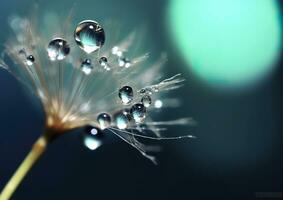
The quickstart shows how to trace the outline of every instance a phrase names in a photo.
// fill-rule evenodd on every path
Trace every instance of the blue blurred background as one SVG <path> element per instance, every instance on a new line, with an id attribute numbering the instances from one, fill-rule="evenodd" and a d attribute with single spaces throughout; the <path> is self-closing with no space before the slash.
<path id="1" fill-rule="evenodd" d="M 82 0 L 75 4 L 76 15 L 81 19 L 89 18 L 105 20 L 113 18 L 126 24 L 130 29 L 143 25 L 147 27 L 145 40 L 146 46 L 154 56 L 165 50 L 169 56 L 169 61 L 165 69 L 166 74 L 182 73 L 188 81 L 184 87 L 171 95 L 182 96 L 184 104 L 181 109 L 164 113 L 169 117 L 192 116 L 200 123 L 193 129 L 177 128 L 168 134 L 183 133 L 188 130 L 199 138 L 195 140 L 170 142 L 161 142 L 164 149 L 158 156 L 160 164 L 155 166 L 126 144 L 114 137 L 112 141 L 93 152 L 84 148 L 78 135 L 74 134 L 65 135 L 53 144 L 16 192 L 13 199 L 171 199 L 256 199 L 256 192 L 282 192 L 283 179 L 282 142 L 282 78 L 283 74 L 281 45 L 282 33 L 282 5 L 281 1 L 261 0 L 234 1 L 228 0 L 166 0 L 142 0 L 105 0 L 101 1 Z M 32 144 L 42 131 L 44 124 L 43 112 L 35 107 L 23 90 L 21 85 L 6 71 L 0 70 L 0 126 L 0 187 L 1 189 L 26 154 Z M 34 1 L 24 0 L 2 0 L 0 9 L 1 45 L 9 37 L 7 20 L 10 15 L 17 13 L 21 14 L 30 13 Z M 42 10 L 51 10 L 55 12 L 65 12 L 73 6 L 74 1 L 55 1 L 51 0 L 38 3 Z"/>

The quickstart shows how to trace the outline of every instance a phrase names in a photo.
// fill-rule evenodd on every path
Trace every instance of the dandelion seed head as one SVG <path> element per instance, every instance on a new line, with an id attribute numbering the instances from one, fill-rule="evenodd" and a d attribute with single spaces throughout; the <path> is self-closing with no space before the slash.
<path id="1" fill-rule="evenodd" d="M 161 80 L 162 75 L 160 69 L 168 58 L 163 54 L 155 63 L 150 63 L 148 53 L 141 53 L 134 56 L 130 47 L 134 45 L 137 35 L 133 33 L 109 44 L 106 39 L 111 37 L 115 31 L 104 32 L 103 25 L 94 20 L 85 20 L 73 25 L 68 16 L 65 24 L 58 28 L 59 32 L 47 32 L 52 28 L 44 27 L 44 32 L 40 33 L 38 25 L 34 20 L 20 17 L 13 17 L 10 21 L 11 28 L 15 32 L 15 36 L 8 39 L 5 45 L 4 57 L 0 61 L 0 66 L 12 73 L 16 78 L 26 85 L 31 92 L 37 96 L 42 103 L 46 116 L 46 126 L 61 133 L 72 129 L 91 126 L 84 136 L 84 143 L 88 148 L 93 150 L 99 147 L 102 143 L 100 135 L 107 131 L 113 133 L 136 149 L 144 156 L 155 162 L 155 158 L 149 155 L 147 146 L 138 141 L 137 138 L 160 139 L 170 138 L 161 136 L 160 132 L 166 130 L 163 126 L 176 124 L 181 125 L 188 124 L 186 120 L 176 120 L 154 123 L 151 113 L 163 107 L 163 97 L 167 91 L 180 88 L 185 80 L 178 74 Z M 6 64 L 5 59 L 13 60 L 11 64 Z M 151 130 L 152 136 L 146 131 Z M 170 137 L 175 140 L 180 137 Z M 140 128 L 144 126 L 149 128 Z"/>

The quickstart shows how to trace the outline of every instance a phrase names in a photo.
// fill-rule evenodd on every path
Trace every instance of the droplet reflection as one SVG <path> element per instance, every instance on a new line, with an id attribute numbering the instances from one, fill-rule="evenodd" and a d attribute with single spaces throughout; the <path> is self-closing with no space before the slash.
<path id="1" fill-rule="evenodd" d="M 91 53 L 96 51 L 104 44 L 105 40 L 105 36 L 104 29 L 95 21 L 90 20 L 87 20 L 80 22 L 77 26 L 75 30 L 74 35 L 75 40 L 79 47 L 87 53 Z"/>

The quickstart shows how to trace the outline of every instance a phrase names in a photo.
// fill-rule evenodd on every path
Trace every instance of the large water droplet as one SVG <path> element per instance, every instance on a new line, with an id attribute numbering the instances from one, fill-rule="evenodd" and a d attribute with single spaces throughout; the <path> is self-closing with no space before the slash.
<path id="1" fill-rule="evenodd" d="M 125 86 L 120 89 L 119 90 L 119 97 L 121 100 L 123 104 L 129 104 L 133 99 L 134 94 L 133 93 L 133 89 L 129 86 Z"/>
<path id="2" fill-rule="evenodd" d="M 146 116 L 146 108 L 143 104 L 139 103 L 138 103 L 134 105 L 133 105 L 130 111 L 132 116 L 136 123 L 140 123 L 143 122 Z"/>
<path id="3" fill-rule="evenodd" d="M 92 64 L 90 59 L 86 59 L 82 62 L 81 66 L 81 70 L 87 75 L 88 75 L 92 72 L 93 68 Z"/>
<path id="4" fill-rule="evenodd" d="M 74 37 L 76 42 L 82 50 L 83 50 L 87 53 L 91 53 L 99 49 L 104 44 L 105 40 L 105 35 L 104 30 L 97 22 L 90 20 L 86 20 L 81 22 L 77 25 L 77 26 L 74 33 Z"/>
<path id="5" fill-rule="evenodd" d="M 120 129 L 126 129 L 128 127 L 130 120 L 126 113 L 122 111 L 123 112 L 120 112 L 116 114 L 115 114 L 114 118 L 116 126 Z"/>
<path id="6" fill-rule="evenodd" d="M 102 113 L 98 115 L 97 120 L 99 124 L 101 129 L 103 130 L 107 128 L 111 125 L 111 118 L 109 114 L 105 113 Z"/>
<path id="7" fill-rule="evenodd" d="M 145 107 L 149 107 L 151 105 L 152 101 L 150 96 L 148 95 L 146 95 L 142 97 L 141 101 Z"/>
<path id="8" fill-rule="evenodd" d="M 58 60 L 63 60 L 70 52 L 70 48 L 66 40 L 65 40 L 61 38 L 54 38 L 49 44 L 47 49 L 49 58 L 53 61 Z"/>
<path id="9" fill-rule="evenodd" d="M 35 61 L 35 59 L 33 55 L 28 55 L 30 56 L 27 56 L 26 60 L 26 64 L 29 66 L 33 65 L 33 64 Z"/>
<path id="10" fill-rule="evenodd" d="M 96 149 L 100 146 L 102 145 L 103 134 L 101 130 L 100 129 L 96 127 L 89 126 L 85 128 L 85 131 L 83 135 L 83 142 L 86 147 L 91 150 L 95 150 Z"/>

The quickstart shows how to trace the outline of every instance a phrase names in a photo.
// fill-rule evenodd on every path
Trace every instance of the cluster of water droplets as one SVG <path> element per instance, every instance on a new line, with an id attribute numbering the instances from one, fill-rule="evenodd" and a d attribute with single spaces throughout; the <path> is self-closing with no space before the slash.
<path id="1" fill-rule="evenodd" d="M 131 62 L 129 58 L 128 60 L 127 56 L 126 58 L 123 51 L 117 46 L 113 47 L 111 52 L 112 52 L 113 55 L 117 56 L 117 59 L 119 67 L 123 67 L 128 68 L 131 66 Z"/>
<path id="2" fill-rule="evenodd" d="M 106 107 L 101 106 L 102 110 L 92 113 L 86 113 L 90 110 L 87 106 L 83 114 L 87 114 L 87 122 L 81 126 L 89 124 L 82 133 L 84 145 L 91 150 L 98 148 L 103 142 L 104 133 L 109 130 L 141 152 L 145 156 L 153 160 L 146 153 L 141 144 L 134 138 L 133 131 L 140 131 L 139 133 L 143 134 L 144 127 L 151 125 L 147 119 L 148 113 L 151 109 L 151 107 L 160 108 L 163 106 L 163 100 L 153 98 L 154 94 L 163 90 L 169 90 L 177 88 L 183 80 L 176 75 L 168 79 L 166 79 L 155 85 L 150 85 L 140 89 L 136 89 L 141 85 L 130 82 L 125 83 L 111 94 L 116 94 L 114 108 L 109 109 Z M 78 61 L 75 71 L 78 69 L 82 72 L 75 83 L 92 83 L 87 81 L 93 78 L 92 75 L 97 74 L 96 71 L 104 72 L 100 74 L 103 80 L 103 75 L 113 75 L 122 74 L 131 75 L 129 70 L 123 70 L 130 67 L 133 68 L 139 60 L 143 60 L 147 56 L 143 56 L 129 60 L 127 53 L 128 48 L 123 45 L 115 46 L 106 53 L 100 51 L 105 42 L 105 33 L 103 28 L 98 22 L 90 20 L 84 20 L 75 27 L 72 42 L 72 38 L 56 37 L 47 42 L 46 49 L 46 56 L 51 63 L 59 64 L 65 59 L 71 62 Z M 34 70 L 40 62 L 40 58 L 37 58 L 38 54 L 33 54 L 30 48 L 23 49 L 18 52 L 20 57 L 31 73 L 36 73 Z M 72 91 L 69 99 L 76 100 L 83 94 L 78 92 L 81 85 L 77 84 L 78 87 Z M 159 122 L 158 125 L 181 123 L 184 121 L 173 121 L 171 122 Z M 144 74 L 144 77 L 152 75 L 156 71 L 151 70 Z M 77 114 L 80 110 L 75 108 L 76 106 L 71 105 L 72 111 Z M 139 137 L 151 138 L 156 139 L 156 137 L 151 137 L 147 135 L 139 135 Z M 59 93 L 58 103 L 65 96 Z M 61 92 L 60 87 L 62 83 L 58 81 L 58 91 Z M 79 50 L 82 54 L 78 53 L 79 58 L 74 57 Z M 60 67 L 70 67 L 59 65 L 58 71 L 60 74 Z M 161 135 L 155 134 L 160 140 Z M 149 83 L 145 80 L 143 84 Z M 70 104 L 74 102 L 70 100 Z M 74 114 L 70 112 L 69 115 Z M 118 101 L 118 107 L 116 104 Z"/>
<path id="3" fill-rule="evenodd" d="M 113 122 L 112 120 L 112 116 L 109 115 L 111 114 L 105 113 L 100 113 L 97 118 L 97 122 L 99 126 L 99 128 L 95 127 L 92 128 L 97 129 L 98 129 L 102 131 L 112 126 L 114 126 L 121 130 L 124 130 L 128 128 L 131 128 L 131 125 L 135 126 L 136 125 L 141 125 L 144 121 L 146 118 L 147 112 L 147 108 L 151 107 L 152 101 L 151 97 L 149 94 L 145 94 L 139 93 L 140 101 L 136 102 L 134 102 L 134 91 L 132 87 L 128 86 L 124 86 L 119 89 L 118 93 L 118 97 L 123 107 L 124 106 L 129 106 L 125 108 L 116 112 L 113 116 Z M 99 140 L 96 135 L 91 134 L 87 134 L 86 140 L 87 139 L 88 141 L 90 137 L 94 140 Z"/>
<path id="4" fill-rule="evenodd" d="M 105 36 L 104 29 L 100 25 L 100 24 L 95 21 L 90 20 L 86 20 L 79 23 L 76 27 L 74 33 L 74 39 L 79 48 L 80 48 L 87 54 L 93 53 L 97 51 L 102 47 L 105 42 Z M 63 60 L 70 54 L 71 50 L 70 46 L 67 40 L 63 38 L 53 38 L 49 43 L 47 47 L 47 52 L 48 56 L 51 61 L 59 61 Z M 84 59 L 81 64 L 81 68 L 82 72 L 88 75 L 93 71 L 94 67 L 91 59 Z M 19 54 L 25 54 L 26 64 L 29 66 L 33 65 L 35 59 L 33 55 L 26 55 L 25 50 L 20 50 Z M 110 70 L 110 68 L 106 57 L 100 57 L 98 63 L 106 70 Z"/>
<path id="5" fill-rule="evenodd" d="M 105 41 L 105 33 L 103 28 L 98 22 L 91 20 L 84 20 L 77 25 L 74 31 L 74 40 L 78 47 L 84 51 L 88 55 L 96 52 L 104 45 Z M 69 55 L 72 50 L 69 43 L 66 39 L 57 37 L 52 39 L 49 43 L 47 47 L 47 52 L 48 56 L 51 61 L 60 61 L 65 59 Z M 95 67 L 96 63 L 100 65 L 103 70 L 110 71 L 111 69 L 111 65 L 108 61 L 108 58 L 105 56 L 101 56 L 95 62 L 88 58 L 81 61 L 81 69 L 84 74 L 88 75 L 92 73 Z M 124 54 L 125 54 L 118 46 L 114 46 L 111 51 L 112 55 L 116 56 L 117 59 L 115 64 L 119 67 L 123 67 L 128 68 L 133 64 Z M 26 55 L 26 52 L 23 50 L 25 54 L 26 64 L 30 67 L 35 61 L 35 57 L 32 55 Z"/>

